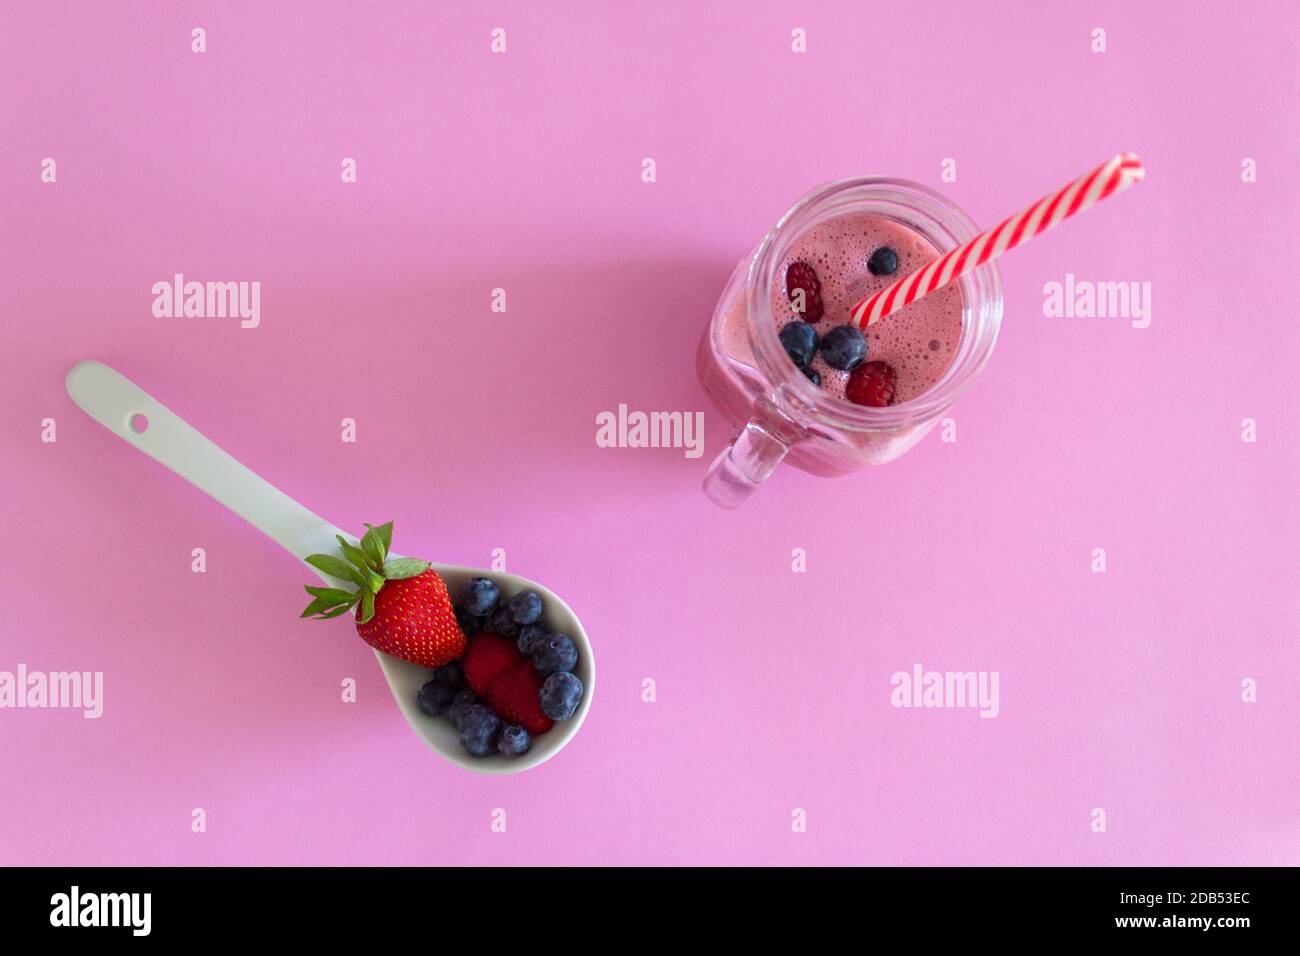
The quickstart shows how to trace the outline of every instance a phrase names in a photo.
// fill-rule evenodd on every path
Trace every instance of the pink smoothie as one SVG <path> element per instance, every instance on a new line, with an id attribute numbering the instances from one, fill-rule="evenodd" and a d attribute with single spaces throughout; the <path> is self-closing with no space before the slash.
<path id="1" fill-rule="evenodd" d="M 818 275 L 825 312 L 821 320 L 812 325 L 820 338 L 834 326 L 848 323 L 851 308 L 860 300 L 933 261 L 940 253 L 924 236 L 895 221 L 877 216 L 858 214 L 830 219 L 799 237 L 775 273 L 776 282 L 772 292 L 772 311 L 778 329 L 791 322 L 801 321 L 794 312 L 786 291 L 786 270 L 794 261 L 810 264 Z M 962 331 L 962 302 L 959 288 L 950 286 L 926 296 L 864 331 L 869 345 L 865 361 L 882 361 L 893 367 L 897 375 L 894 405 L 924 394 L 943 374 L 954 359 Z M 811 367 L 821 374 L 821 389 L 842 400 L 849 373 L 830 368 L 818 354 Z M 873 275 L 867 268 L 868 259 L 882 246 L 893 250 L 897 257 L 897 269 L 890 275 Z"/>

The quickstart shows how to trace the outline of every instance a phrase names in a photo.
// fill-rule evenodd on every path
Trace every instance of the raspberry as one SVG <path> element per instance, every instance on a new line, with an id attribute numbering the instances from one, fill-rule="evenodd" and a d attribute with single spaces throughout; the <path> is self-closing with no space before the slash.
<path id="1" fill-rule="evenodd" d="M 860 366 L 851 373 L 846 385 L 846 397 L 853 403 L 870 407 L 884 407 L 892 404 L 895 396 L 896 372 L 890 365 L 881 361 L 871 361 Z"/>
<path id="2" fill-rule="evenodd" d="M 500 673 L 491 683 L 486 698 L 492 708 L 506 723 L 522 725 L 530 734 L 544 734 L 552 728 L 553 722 L 542 710 L 539 693 L 544 681 L 527 660 L 521 661 Z"/>
<path id="3" fill-rule="evenodd" d="M 498 635 L 486 633 L 476 637 L 471 641 L 463 662 L 466 681 L 471 689 L 481 697 L 486 696 L 488 689 L 499 675 L 517 663 L 521 658 L 514 641 Z"/>
<path id="4" fill-rule="evenodd" d="M 824 305 L 822 301 L 820 281 L 813 267 L 805 261 L 795 261 L 786 270 L 786 291 L 796 312 L 804 322 L 814 323 L 820 321 L 824 314 Z M 796 294 L 800 289 L 803 293 L 803 311 L 799 312 Z"/>

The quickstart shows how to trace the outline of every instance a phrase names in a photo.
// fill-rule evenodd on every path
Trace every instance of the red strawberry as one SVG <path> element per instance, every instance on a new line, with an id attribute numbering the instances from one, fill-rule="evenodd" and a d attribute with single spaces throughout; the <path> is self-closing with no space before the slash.
<path id="1" fill-rule="evenodd" d="M 342 558 L 324 554 L 308 555 L 306 562 L 330 576 L 357 585 L 355 593 L 339 588 L 305 587 L 313 599 L 301 616 L 338 617 L 357 605 L 356 626 L 360 637 L 377 650 L 428 668 L 440 667 L 458 658 L 465 652 L 466 638 L 455 617 L 446 584 L 426 561 L 408 558 L 387 559 L 393 530 L 391 521 L 377 528 L 370 527 L 357 546 L 338 536 Z"/>
<path id="2" fill-rule="evenodd" d="M 802 261 L 795 261 L 786 270 L 786 291 L 797 314 L 806 322 L 815 323 L 824 316 L 824 305 L 821 298 L 821 288 L 819 279 L 812 265 Z M 803 292 L 802 313 L 799 309 L 800 304 L 796 297 L 798 290 Z"/>
<path id="3" fill-rule="evenodd" d="M 892 404 L 895 396 L 896 374 L 894 368 L 883 361 L 871 361 L 860 366 L 851 373 L 846 385 L 846 398 L 856 404 L 872 407 L 884 407 Z"/>
<path id="4" fill-rule="evenodd" d="M 446 584 L 435 571 L 427 569 L 413 577 L 386 580 L 374 599 L 374 616 L 367 622 L 357 624 L 358 634 L 370 645 L 381 651 L 428 668 L 441 667 L 464 654 L 466 639 L 455 618 Z"/>
<path id="5" fill-rule="evenodd" d="M 547 733 L 552 727 L 554 722 L 541 711 L 539 695 L 543 680 L 529 661 L 521 657 L 515 664 L 502 672 L 492 681 L 485 697 L 493 711 L 500 716 L 504 724 L 520 724 L 531 734 Z"/>
<path id="6" fill-rule="evenodd" d="M 463 662 L 464 673 L 469 687 L 481 697 L 485 697 L 491 684 L 503 672 L 517 663 L 521 658 L 515 641 L 490 633 L 479 634 L 472 640 Z"/>

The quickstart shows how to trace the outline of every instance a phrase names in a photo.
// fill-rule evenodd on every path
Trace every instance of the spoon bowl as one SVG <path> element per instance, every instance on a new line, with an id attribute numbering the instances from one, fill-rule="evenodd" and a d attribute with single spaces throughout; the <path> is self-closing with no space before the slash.
<path id="1" fill-rule="evenodd" d="M 335 553 L 337 534 L 354 543 L 358 540 L 318 516 L 251 471 L 162 404 L 110 367 L 94 361 L 81 361 L 66 376 L 67 391 L 77 405 L 100 424 L 214 498 L 290 552 L 312 572 L 332 587 L 340 583 L 304 562 L 308 554 Z M 554 631 L 568 634 L 580 652 L 575 672 L 585 688 L 579 708 L 568 720 L 556 722 L 552 731 L 534 737 L 530 751 L 520 757 L 473 757 L 460 745 L 458 733 L 448 719 L 427 717 L 417 706 L 418 689 L 431 677 L 428 669 L 378 651 L 373 651 L 395 700 L 414 733 L 436 753 L 453 764 L 485 774 L 516 773 L 541 764 L 561 750 L 575 734 L 586 717 L 594 691 L 595 665 L 590 641 L 578 617 L 562 599 L 544 586 L 516 575 L 462 566 L 432 564 L 454 595 L 469 577 L 489 577 L 500 587 L 503 601 L 524 590 L 535 590 L 545 602 L 544 622 Z"/>
<path id="2" fill-rule="evenodd" d="M 595 670 L 590 643 L 580 621 L 566 603 L 550 590 L 526 578 L 501 572 L 435 563 L 431 567 L 444 579 L 452 595 L 456 594 L 463 583 L 473 577 L 489 577 L 500 587 L 503 603 L 521 591 L 532 589 L 542 597 L 545 607 L 543 619 L 552 630 L 566 634 L 573 639 L 579 653 L 575 674 L 583 684 L 584 694 L 577 710 L 568 720 L 558 721 L 548 733 L 533 736 L 530 751 L 516 758 L 497 754 L 481 758 L 473 757 L 460 745 L 457 731 L 448 718 L 429 718 L 418 708 L 417 695 L 420 688 L 429 678 L 430 670 L 375 650 L 376 656 L 397 704 L 413 730 L 431 748 L 448 761 L 477 772 L 492 774 L 514 773 L 536 766 L 553 756 L 568 743 L 585 719 L 593 693 Z"/>

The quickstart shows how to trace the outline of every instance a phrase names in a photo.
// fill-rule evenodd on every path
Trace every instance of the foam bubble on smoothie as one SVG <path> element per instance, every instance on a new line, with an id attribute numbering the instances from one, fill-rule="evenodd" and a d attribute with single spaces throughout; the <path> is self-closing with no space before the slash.
<path id="1" fill-rule="evenodd" d="M 846 324 L 855 303 L 936 259 L 940 253 L 925 237 L 895 220 L 858 213 L 829 220 L 798 237 L 777 271 L 772 296 L 772 310 L 778 330 L 793 321 L 802 321 L 794 314 L 785 289 L 785 271 L 795 260 L 811 263 L 819 276 L 825 315 L 814 327 L 820 338 L 836 325 Z M 927 295 L 864 331 L 868 341 L 867 361 L 883 361 L 891 365 L 897 374 L 895 405 L 923 394 L 944 374 L 955 356 L 962 331 L 962 302 L 959 288 L 954 284 Z M 821 375 L 823 391 L 843 400 L 849 373 L 830 368 L 818 355 L 811 365 Z M 898 258 L 898 269 L 890 276 L 874 276 L 867 270 L 867 263 L 874 251 L 883 245 L 893 249 Z"/>

